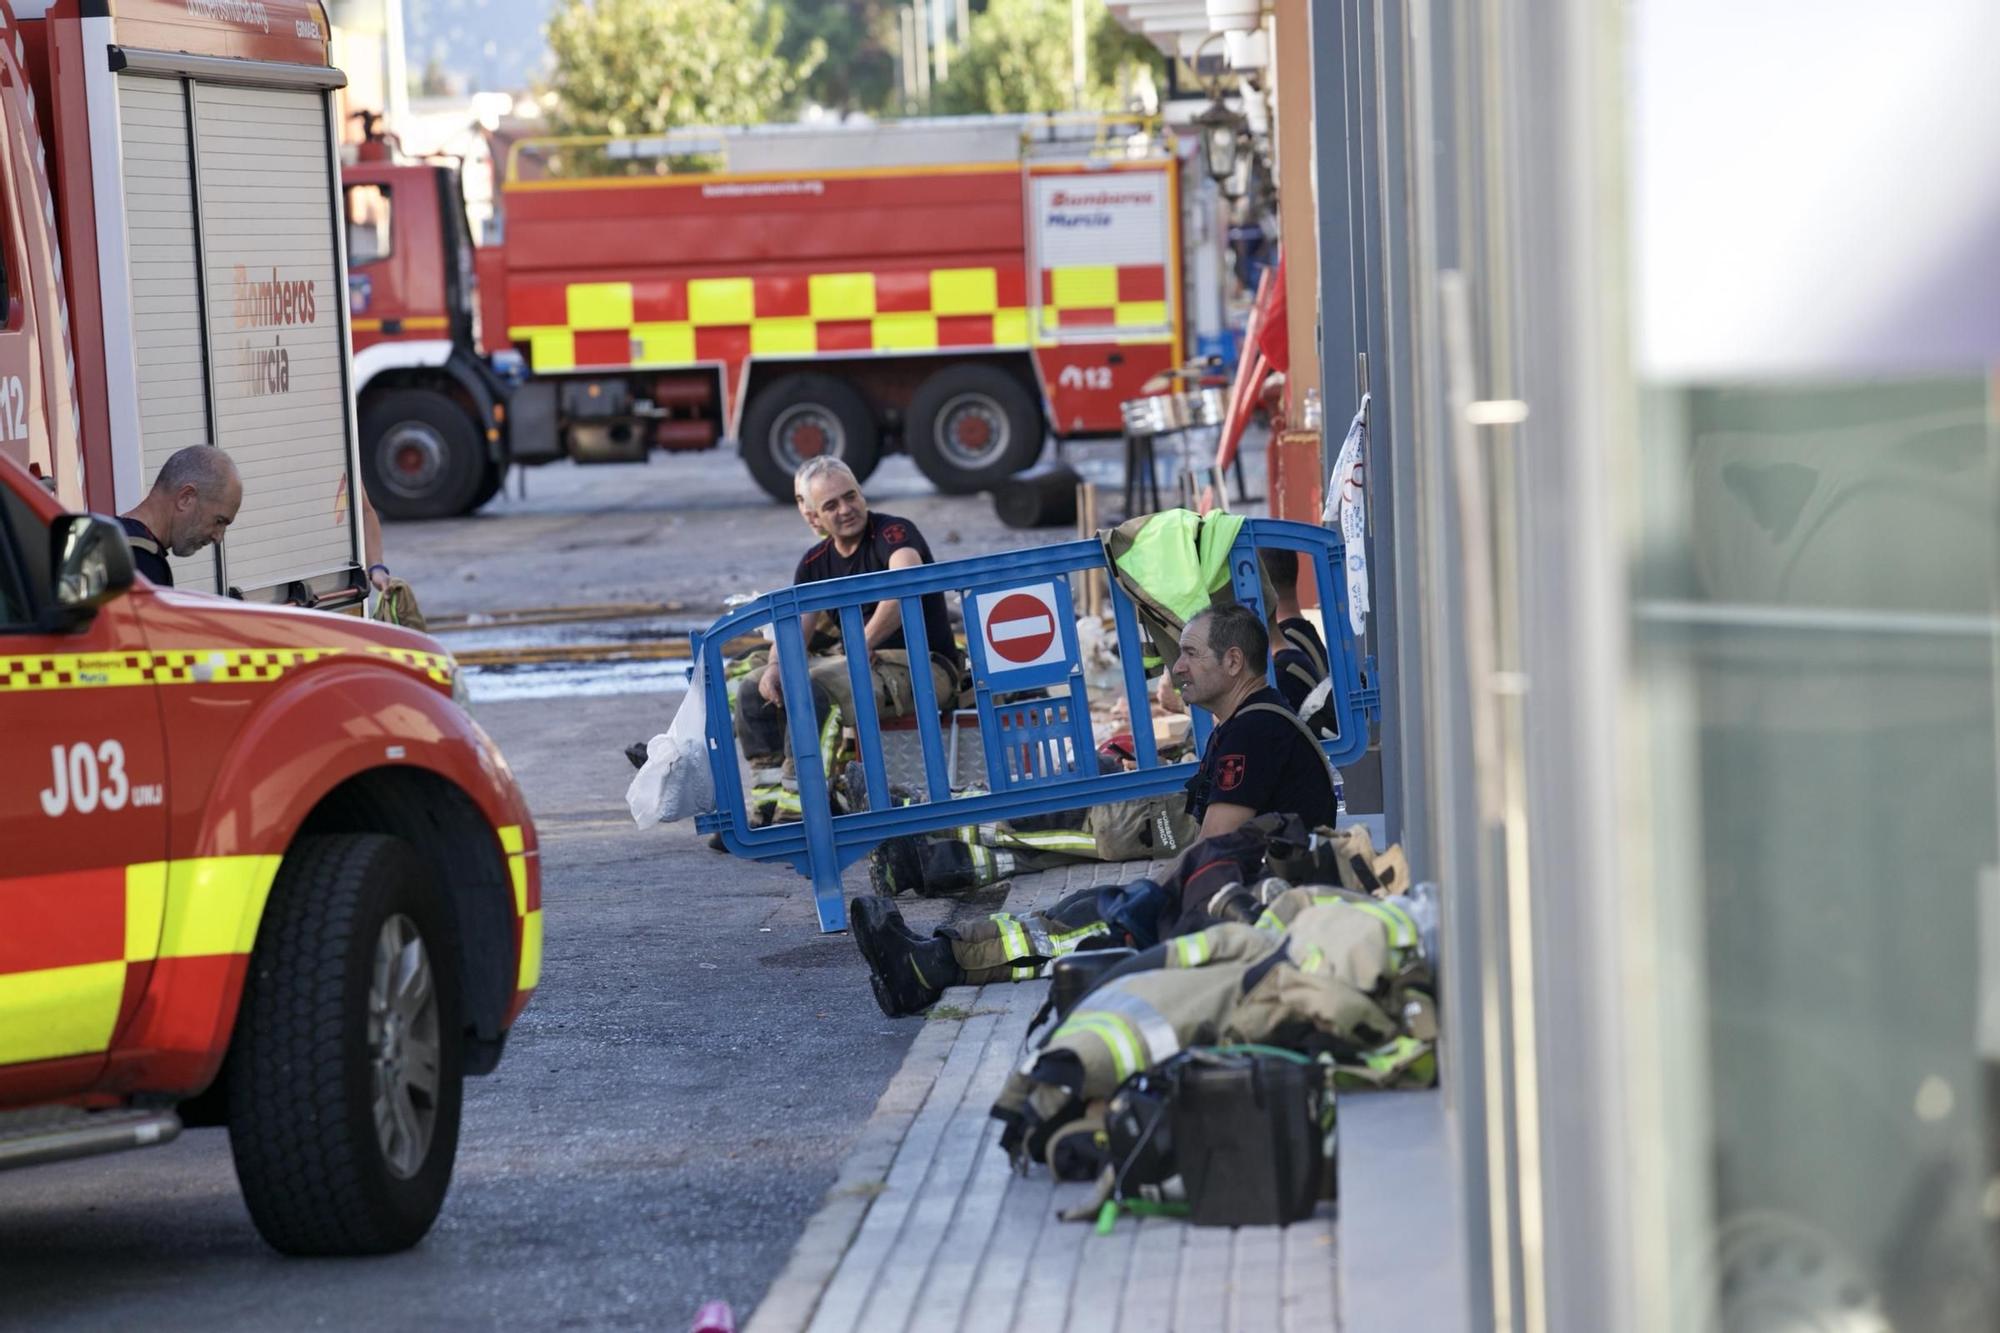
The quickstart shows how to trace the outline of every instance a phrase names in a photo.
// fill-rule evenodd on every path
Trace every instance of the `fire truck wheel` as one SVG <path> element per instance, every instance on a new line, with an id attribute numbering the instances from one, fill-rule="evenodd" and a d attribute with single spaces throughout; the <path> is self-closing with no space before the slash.
<path id="1" fill-rule="evenodd" d="M 475 424 L 449 399 L 423 389 L 402 389 L 383 394 L 363 409 L 361 425 L 363 480 L 379 514 L 389 519 L 425 519 L 455 516 L 470 510 L 481 485 L 487 463 Z"/>
<path id="2" fill-rule="evenodd" d="M 785 376 L 769 384 L 746 406 L 740 450 L 751 475 L 775 499 L 789 503 L 793 498 L 793 477 L 798 467 L 811 457 L 830 453 L 846 462 L 858 480 L 865 480 L 879 463 L 879 435 L 873 411 L 858 390 L 840 379 L 823 374 L 804 373 Z"/>
<path id="3" fill-rule="evenodd" d="M 1044 434 L 1041 413 L 1031 394 L 1018 380 L 996 366 L 969 364 L 944 368 L 922 384 L 911 400 L 906 431 L 907 448 L 918 466 L 941 493 L 968 494 L 991 488 L 1037 461 L 1042 451 Z"/>
<path id="4" fill-rule="evenodd" d="M 252 1220 L 268 1244 L 295 1255 L 374 1255 L 403 1250 L 424 1237 L 442 1206 L 456 1153 L 463 1077 L 457 942 L 452 916 L 415 852 L 401 839 L 372 834 L 303 837 L 288 851 L 274 882 L 256 940 L 229 1057 L 229 1134 L 238 1177 Z"/>
<path id="5" fill-rule="evenodd" d="M 470 513 L 481 508 L 498 494 L 504 485 L 508 470 L 507 465 L 488 460 L 486 464 L 480 485 L 466 511 Z"/>

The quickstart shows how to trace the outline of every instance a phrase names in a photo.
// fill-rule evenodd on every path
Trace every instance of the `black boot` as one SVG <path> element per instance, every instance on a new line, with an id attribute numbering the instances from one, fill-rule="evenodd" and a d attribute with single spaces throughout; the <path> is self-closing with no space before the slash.
<path id="1" fill-rule="evenodd" d="M 926 891 L 919 841 L 913 837 L 891 838 L 879 845 L 869 857 L 870 884 L 879 896 L 892 897 L 908 891 L 923 895 Z"/>
<path id="2" fill-rule="evenodd" d="M 952 954 L 949 940 L 941 936 L 921 937 L 911 931 L 887 898 L 858 897 L 849 904 L 849 927 L 871 973 L 871 984 L 882 1011 L 891 1018 L 918 1013 L 936 1003 L 943 990 L 962 981 L 963 973 Z"/>
<path id="3" fill-rule="evenodd" d="M 919 847 L 920 867 L 915 890 L 922 896 L 935 897 L 969 893 L 1004 876 L 1004 872 L 982 875 L 974 848 L 954 838 L 940 838 L 922 842 Z M 994 868 L 990 863 L 1007 854 L 982 849 L 989 861 L 989 874 Z M 1012 856 L 1007 856 L 1007 868 L 1011 869 Z"/>

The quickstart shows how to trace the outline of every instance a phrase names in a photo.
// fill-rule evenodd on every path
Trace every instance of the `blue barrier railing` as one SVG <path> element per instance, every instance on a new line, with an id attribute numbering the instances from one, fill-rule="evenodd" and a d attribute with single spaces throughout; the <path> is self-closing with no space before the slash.
<path id="1" fill-rule="evenodd" d="M 799 585 L 765 595 L 725 615 L 691 639 L 707 689 L 708 749 L 718 808 L 696 821 L 702 832 L 719 832 L 731 853 L 757 861 L 787 861 L 812 880 L 822 930 L 846 927 L 840 872 L 889 838 L 1140 798 L 1179 789 L 1195 773 L 1195 762 L 1160 763 L 1143 664 L 1147 643 L 1130 599 L 1109 579 L 1121 673 L 1138 767 L 1100 775 L 1070 587 L 1071 575 L 1108 568 L 1101 543 L 1085 541 Z M 924 771 L 923 802 L 893 806 L 875 693 L 865 657 L 848 657 L 855 715 L 851 719 L 872 808 L 838 815 L 830 810 L 801 619 L 813 613 L 838 617 L 843 644 L 863 642 L 863 606 L 887 600 L 899 602 L 911 670 L 915 725 Z M 1319 589 L 1339 734 L 1323 744 L 1334 765 L 1350 763 L 1364 753 L 1379 694 L 1348 630 L 1342 543 L 1336 532 L 1295 521 L 1248 519 L 1230 552 L 1231 585 L 1239 602 L 1261 611 L 1263 595 L 1257 550 L 1295 550 Z M 787 733 L 797 773 L 801 819 L 752 829 L 722 653 L 724 643 L 770 628 L 787 707 Z M 986 791 L 955 793 L 946 755 L 943 719 L 957 702 L 936 697 L 920 598 L 932 593 L 954 593 L 962 603 L 972 671 L 972 692 L 986 765 Z M 1192 720 L 1198 752 L 1213 720 L 1196 708 Z"/>

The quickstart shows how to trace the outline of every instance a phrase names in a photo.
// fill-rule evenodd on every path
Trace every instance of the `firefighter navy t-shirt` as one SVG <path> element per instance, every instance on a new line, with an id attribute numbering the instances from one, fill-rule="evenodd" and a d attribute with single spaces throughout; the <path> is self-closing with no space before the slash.
<path id="1" fill-rule="evenodd" d="M 128 536 L 136 570 L 158 586 L 174 587 L 173 571 L 165 557 L 163 545 L 142 521 L 126 516 L 120 516 L 118 520 Z"/>
<path id="2" fill-rule="evenodd" d="M 1199 820 L 1211 803 L 1247 806 L 1254 814 L 1287 813 L 1297 814 L 1309 829 L 1336 824 L 1336 810 L 1327 765 L 1298 725 L 1286 717 L 1262 710 L 1250 711 L 1250 705 L 1264 703 L 1287 707 L 1279 692 L 1267 687 L 1248 697 L 1235 713 L 1212 731 L 1197 774 L 1189 785 L 1189 814 Z"/>
<path id="3" fill-rule="evenodd" d="M 1277 688 L 1295 712 L 1300 710 L 1309 694 L 1328 674 L 1328 653 L 1313 622 L 1301 617 L 1293 617 L 1279 622 L 1278 637 L 1273 640 L 1273 665 Z"/>
<path id="4" fill-rule="evenodd" d="M 909 520 L 879 512 L 871 512 L 861 542 L 853 555 L 843 555 L 830 538 L 811 548 L 798 564 L 794 582 L 800 584 L 866 573 L 887 571 L 891 554 L 902 548 L 914 549 L 925 564 L 934 563 L 931 551 L 918 529 Z M 956 664 L 960 661 L 942 592 L 922 597 L 925 630 L 930 652 Z M 906 643 L 901 625 L 878 648 L 905 649 Z M 864 604 L 861 613 L 864 621 L 873 613 L 878 603 Z"/>

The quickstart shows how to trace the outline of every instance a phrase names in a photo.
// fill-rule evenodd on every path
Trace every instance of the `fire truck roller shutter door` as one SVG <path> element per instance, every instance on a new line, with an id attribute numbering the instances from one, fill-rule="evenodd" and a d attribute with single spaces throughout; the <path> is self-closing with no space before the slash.
<path id="1" fill-rule="evenodd" d="M 842 458 L 860 481 L 865 481 L 879 463 L 879 433 L 874 410 L 857 389 L 837 377 L 819 373 L 799 373 L 782 377 L 761 388 L 745 410 L 740 446 L 744 462 L 754 479 L 775 499 L 789 503 L 793 498 L 793 476 L 806 459 L 824 454 Z"/>
<path id="2" fill-rule="evenodd" d="M 1045 428 L 1040 408 L 1027 387 L 1001 367 L 977 363 L 963 363 L 944 367 L 924 382 L 913 397 L 906 420 L 906 445 L 915 462 L 941 493 L 968 494 L 989 489 L 1035 463 L 1043 451 Z"/>
<path id="3" fill-rule="evenodd" d="M 215 442 L 228 450 L 243 475 L 246 499 L 221 553 L 228 583 L 250 594 L 361 564 L 358 525 L 344 520 L 347 497 L 361 480 L 350 475 L 353 410 L 345 310 L 348 293 L 340 264 L 342 206 L 337 188 L 328 94 L 325 90 L 230 85 L 199 78 L 187 83 L 195 168 L 196 212 L 201 224 L 204 313 Z"/>

